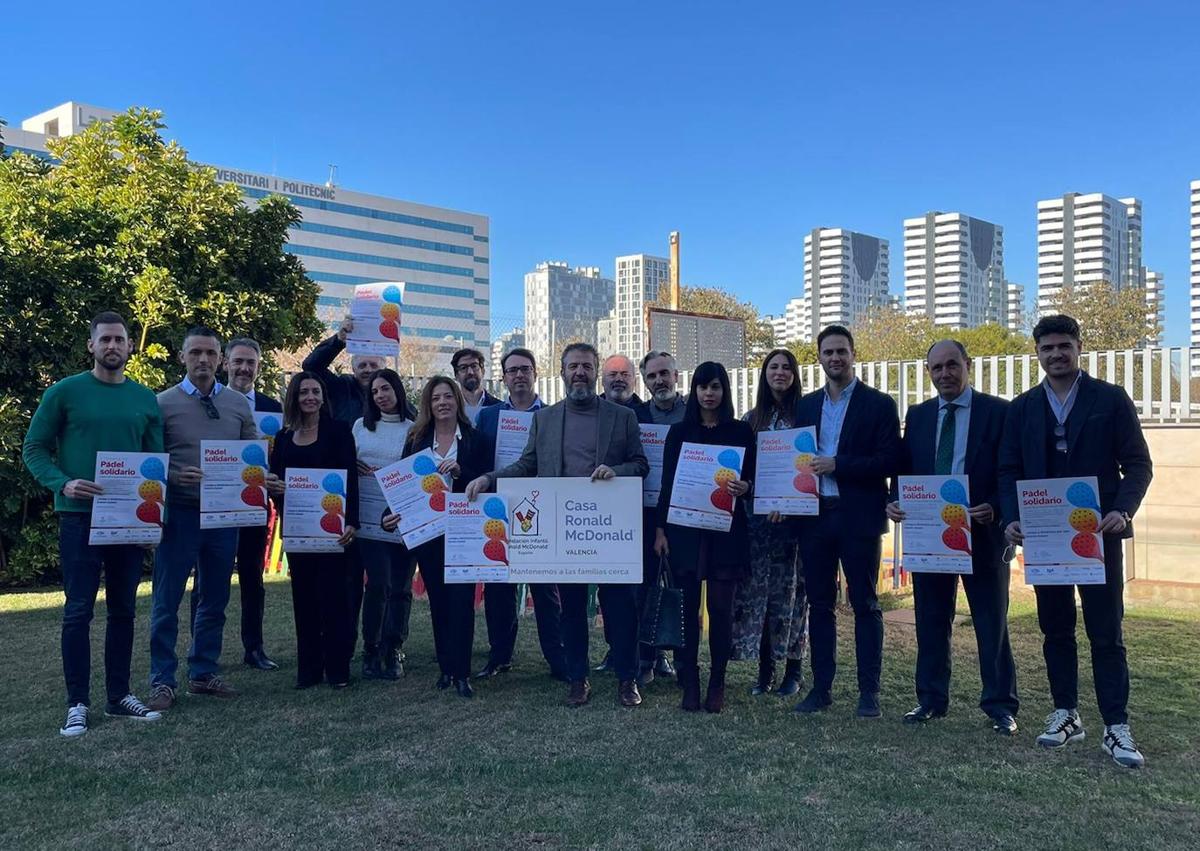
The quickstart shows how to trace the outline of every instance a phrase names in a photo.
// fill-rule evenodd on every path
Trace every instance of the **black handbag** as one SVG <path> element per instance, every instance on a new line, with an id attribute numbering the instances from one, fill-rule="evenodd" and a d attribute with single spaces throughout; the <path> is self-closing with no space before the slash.
<path id="1" fill-rule="evenodd" d="M 674 586 L 669 560 L 664 556 L 660 560 L 657 582 L 647 592 L 639 622 L 639 642 L 660 649 L 681 649 L 685 646 L 683 590 Z"/>

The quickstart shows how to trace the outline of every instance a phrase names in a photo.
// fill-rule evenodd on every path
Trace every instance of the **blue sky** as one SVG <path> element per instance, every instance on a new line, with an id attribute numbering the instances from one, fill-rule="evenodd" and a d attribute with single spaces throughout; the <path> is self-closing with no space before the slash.
<path id="1" fill-rule="evenodd" d="M 491 218 L 494 327 L 499 331 L 520 321 L 523 273 L 544 258 L 611 269 L 616 254 L 666 251 L 668 231 L 682 231 L 684 282 L 723 286 L 772 313 L 801 290 L 803 235 L 814 226 L 842 226 L 889 238 L 892 246 L 892 291 L 902 290 L 902 219 L 934 209 L 965 212 L 1005 226 L 1007 277 L 1030 287 L 1035 283 L 1036 201 L 1070 191 L 1140 196 L 1144 204 L 1144 263 L 1167 276 L 1167 342 L 1184 345 L 1188 332 L 1188 181 L 1200 178 L 1200 115 L 1196 73 L 1200 44 L 1200 3 L 1111 2 L 1005 3 L 858 3 L 559 2 L 163 4 L 153 12 L 65 0 L 50 13 L 25 2 L 4 15 L 6 85 L 0 89 L 0 115 L 13 122 L 69 99 L 115 108 L 141 103 L 165 110 L 170 131 L 197 159 L 321 182 L 333 162 L 346 188 L 485 213 Z"/>

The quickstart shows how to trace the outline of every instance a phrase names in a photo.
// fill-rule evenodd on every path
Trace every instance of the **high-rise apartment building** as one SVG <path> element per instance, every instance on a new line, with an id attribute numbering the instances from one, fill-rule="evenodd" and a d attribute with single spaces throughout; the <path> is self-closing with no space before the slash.
<path id="1" fill-rule="evenodd" d="M 1165 318 L 1164 287 L 1164 278 L 1162 273 L 1148 269 L 1144 271 L 1145 287 L 1146 317 L 1147 325 L 1158 329 L 1155 333 L 1146 335 L 1145 345 L 1157 347 L 1161 345 Z"/>
<path id="2" fill-rule="evenodd" d="M 804 237 L 804 292 L 802 308 L 801 340 L 814 341 L 822 328 L 834 323 L 852 326 L 870 309 L 889 306 L 891 302 L 888 294 L 889 242 L 877 237 L 838 228 L 816 228 Z"/>
<path id="3" fill-rule="evenodd" d="M 1061 289 L 1102 281 L 1110 282 L 1117 289 L 1144 285 L 1142 274 L 1142 211 L 1140 199 L 1132 198 L 1117 199 L 1100 193 L 1083 194 L 1068 193 L 1060 197 L 1038 202 L 1038 280 L 1037 307 L 1039 315 L 1052 311 L 1053 301 Z"/>
<path id="4" fill-rule="evenodd" d="M 604 354 L 627 354 L 636 363 L 648 348 L 646 320 L 646 307 L 658 299 L 661 288 L 668 287 L 670 279 L 670 259 L 644 254 L 617 256 L 615 263 L 616 296 L 610 322 L 606 330 L 608 346 Z"/>
<path id="5" fill-rule="evenodd" d="M 1190 185 L 1190 339 L 1190 345 L 1192 349 L 1191 371 L 1193 376 L 1200 376 L 1200 180 L 1193 180 Z"/>
<path id="6" fill-rule="evenodd" d="M 489 375 L 492 379 L 500 380 L 502 376 L 501 358 L 508 352 L 515 348 L 526 348 L 524 328 L 517 328 L 500 335 L 491 345 L 491 371 Z"/>
<path id="7" fill-rule="evenodd" d="M 309 277 L 321 286 L 317 316 L 334 327 L 348 311 L 354 285 L 384 280 L 406 282 L 400 336 L 416 338 L 431 352 L 433 368 L 447 370 L 450 354 L 462 344 L 485 349 L 490 343 L 489 221 L 486 216 L 346 190 L 331 183 L 320 184 L 214 165 L 217 180 L 237 185 L 248 205 L 270 195 L 282 195 L 295 204 L 303 219 L 290 228 L 284 250 L 300 258 Z M 116 111 L 70 102 L 22 121 L 20 130 L 5 128 L 6 146 L 49 159 L 45 140 L 78 132 L 94 121 L 112 119 Z"/>
<path id="8" fill-rule="evenodd" d="M 524 298 L 526 347 L 533 352 L 539 364 L 549 364 L 556 360 L 562 347 L 571 342 L 581 341 L 597 345 L 597 322 L 609 314 L 614 304 L 614 281 L 602 276 L 599 267 L 569 267 L 565 261 L 540 262 L 533 271 L 526 273 Z"/>
<path id="9" fill-rule="evenodd" d="M 1021 332 L 1025 331 L 1026 319 L 1025 287 L 1021 284 L 1006 282 L 1006 300 L 1005 317 L 1002 324 L 1010 331 Z"/>
<path id="10" fill-rule="evenodd" d="M 789 300 L 781 314 L 764 317 L 772 326 L 776 345 L 781 346 L 803 338 L 804 297 L 797 297 Z"/>
<path id="11" fill-rule="evenodd" d="M 938 326 L 953 329 L 971 328 L 987 323 L 1003 324 L 1006 318 L 1007 294 L 1004 272 L 1003 227 L 959 213 L 930 212 L 923 216 L 904 220 L 904 311 L 909 314 L 924 314 Z"/>

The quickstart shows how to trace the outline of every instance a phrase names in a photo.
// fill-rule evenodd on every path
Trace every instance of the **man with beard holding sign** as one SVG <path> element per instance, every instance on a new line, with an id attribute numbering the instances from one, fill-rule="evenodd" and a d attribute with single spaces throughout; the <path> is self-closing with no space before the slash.
<path id="1" fill-rule="evenodd" d="M 478 477 L 467 486 L 466 493 L 471 500 L 495 485 L 496 479 L 507 477 L 589 477 L 594 480 L 606 480 L 618 476 L 645 477 L 649 467 L 642 448 L 637 420 L 632 410 L 598 398 L 595 392 L 598 364 L 597 350 L 587 343 L 568 344 L 561 357 L 561 375 L 567 390 L 567 398 L 535 413 L 528 443 L 520 459 L 506 468 Z M 638 673 L 636 585 L 604 584 L 599 586 L 600 603 L 609 629 L 621 705 L 632 707 L 642 703 L 636 682 Z M 563 609 L 562 626 L 568 676 L 571 681 L 568 704 L 576 708 L 589 702 L 591 688 L 588 678 L 587 584 L 559 584 Z"/>

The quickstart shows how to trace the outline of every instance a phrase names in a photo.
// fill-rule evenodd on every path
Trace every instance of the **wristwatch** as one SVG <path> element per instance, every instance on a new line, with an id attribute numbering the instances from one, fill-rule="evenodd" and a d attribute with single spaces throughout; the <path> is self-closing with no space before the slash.
<path id="1" fill-rule="evenodd" d="M 1132 519 L 1129 513 L 1125 511 L 1120 511 L 1120 515 L 1124 521 L 1127 526 L 1132 526 Z"/>

